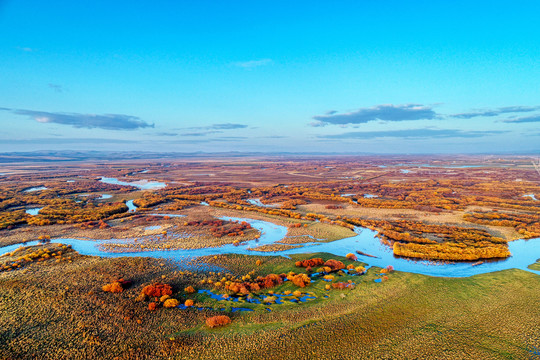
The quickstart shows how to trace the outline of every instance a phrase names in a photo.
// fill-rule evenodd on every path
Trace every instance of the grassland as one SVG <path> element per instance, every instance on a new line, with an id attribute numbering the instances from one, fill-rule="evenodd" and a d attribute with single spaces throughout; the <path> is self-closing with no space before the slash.
<path id="1" fill-rule="evenodd" d="M 108 259 L 78 255 L 71 252 L 71 263 L 48 261 L 31 263 L 21 270 L 0 273 L 0 359 L 15 359 L 102 358 L 106 359 L 157 358 L 239 359 L 244 358 L 307 359 L 314 357 L 404 359 L 416 358 L 469 359 L 533 358 L 533 351 L 540 346 L 540 308 L 532 305 L 540 303 L 540 276 L 519 270 L 512 270 L 458 279 L 438 278 L 395 272 L 388 275 L 388 280 L 381 283 L 374 282 L 380 269 L 370 268 L 366 275 L 354 277 L 358 285 L 353 289 L 325 291 L 325 282 L 320 281 L 300 290 L 316 295 L 317 299 L 300 304 L 271 305 L 272 312 L 264 311 L 265 305 L 252 305 L 258 311 L 228 313 L 217 310 L 165 309 L 149 312 L 146 303 L 135 301 L 143 286 L 158 281 L 172 284 L 174 291 L 173 296 L 181 300 L 192 297 L 199 305 L 230 308 L 231 304 L 184 293 L 183 289 L 192 283 L 198 289 L 200 281 L 208 277 L 208 273 L 183 273 L 172 265 L 155 259 L 137 258 Z M 233 274 L 299 271 L 294 265 L 294 261 L 312 256 L 299 255 L 292 259 L 236 255 L 220 255 L 206 260 L 227 269 Z M 203 325 L 205 317 L 225 313 L 233 319 L 232 324 L 224 328 L 210 329 Z M 122 277 L 132 281 L 131 287 L 119 294 L 104 293 L 101 289 L 103 285 Z M 293 289 L 291 284 L 286 283 L 272 290 L 278 293 Z M 328 259 L 329 254 L 313 254 Z M 254 265 L 257 259 L 263 260 L 260 266 Z"/>

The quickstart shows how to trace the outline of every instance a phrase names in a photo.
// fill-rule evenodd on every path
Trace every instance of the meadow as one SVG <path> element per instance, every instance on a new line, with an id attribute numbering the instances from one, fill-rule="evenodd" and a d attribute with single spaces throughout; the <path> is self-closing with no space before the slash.
<path id="1" fill-rule="evenodd" d="M 231 307 L 248 305 L 224 300 L 216 301 L 198 293 L 192 294 L 184 290 L 190 285 L 196 290 L 214 287 L 200 282 L 212 277 L 207 271 L 187 272 L 177 270 L 176 265 L 149 258 L 129 258 L 107 259 L 73 254 L 71 263 L 50 261 L 32 263 L 19 270 L 3 274 L 0 282 L 1 306 L 0 317 L 1 338 L 0 357 L 5 358 L 126 358 L 274 358 L 305 359 L 322 356 L 333 358 L 436 358 L 440 359 L 473 358 L 495 359 L 508 358 L 533 358 L 540 341 L 540 311 L 536 305 L 540 300 L 540 276 L 523 271 L 513 270 L 458 279 L 430 277 L 398 272 L 387 273 L 388 280 L 375 282 L 381 269 L 370 268 L 365 275 L 351 277 L 356 283 L 355 288 L 326 290 L 327 281 L 319 280 L 299 290 L 313 294 L 317 298 L 303 303 L 257 304 L 251 306 L 255 311 L 231 312 Z M 250 256 L 221 256 L 208 260 L 239 276 L 255 271 L 253 275 L 297 271 L 295 260 L 317 257 L 330 258 L 324 254 L 306 254 L 291 259 Z M 197 307 L 215 308 L 200 311 L 194 307 L 185 309 L 164 307 L 154 311 L 148 311 L 148 302 L 138 300 L 143 287 L 157 282 L 171 284 L 173 297 L 183 302 L 192 298 Z M 226 313 L 233 321 L 229 326 L 212 329 L 205 325 L 206 318 Z M 130 286 L 120 293 L 103 292 L 102 286 L 119 278 L 130 280 Z M 285 283 L 272 289 L 277 294 L 300 289 L 290 284 Z M 340 282 L 349 278 L 336 276 Z"/>

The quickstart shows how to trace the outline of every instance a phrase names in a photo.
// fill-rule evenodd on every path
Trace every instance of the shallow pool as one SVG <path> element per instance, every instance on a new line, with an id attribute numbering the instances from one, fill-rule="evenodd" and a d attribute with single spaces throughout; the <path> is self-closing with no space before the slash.
<path id="1" fill-rule="evenodd" d="M 34 215 L 32 216 L 38 215 L 39 211 L 44 208 L 42 207 L 38 207 L 34 208 L 29 208 L 25 210 L 26 213 L 30 215 Z"/>
<path id="2" fill-rule="evenodd" d="M 159 189 L 166 187 L 167 183 L 144 180 L 130 182 L 121 181 L 115 178 L 101 177 L 100 181 L 104 183 L 111 184 L 127 186 L 133 186 L 138 188 L 142 190 Z"/>

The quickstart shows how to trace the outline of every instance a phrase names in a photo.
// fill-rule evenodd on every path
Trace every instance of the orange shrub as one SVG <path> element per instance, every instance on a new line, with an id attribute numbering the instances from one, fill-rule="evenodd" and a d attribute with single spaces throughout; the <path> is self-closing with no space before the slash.
<path id="1" fill-rule="evenodd" d="M 191 299 L 187 299 L 189 300 L 186 300 L 184 304 L 186 307 L 190 307 L 194 305 L 194 301 Z"/>
<path id="2" fill-rule="evenodd" d="M 119 280 L 113 282 L 109 284 L 104 285 L 102 288 L 103 291 L 108 292 L 114 293 L 118 293 L 122 292 L 125 288 L 129 286 L 130 282 L 123 279 L 119 279 Z"/>
<path id="3" fill-rule="evenodd" d="M 340 261 L 332 259 L 330 259 L 324 263 L 325 268 L 326 267 L 329 267 L 331 270 L 332 271 L 340 270 L 345 268 L 345 265 Z"/>
<path id="4" fill-rule="evenodd" d="M 257 277 L 254 282 L 232 282 L 228 285 L 225 286 L 225 289 L 231 291 L 235 293 L 246 294 L 258 291 L 264 288 L 271 288 L 283 283 L 283 279 L 286 277 L 284 274 L 280 275 L 274 274 L 270 274 L 264 277 Z"/>
<path id="5" fill-rule="evenodd" d="M 309 285 L 310 281 L 311 281 L 309 277 L 305 274 L 297 274 L 299 275 L 294 275 L 289 277 L 289 280 L 293 282 L 293 284 L 294 284 L 299 287 L 304 287 L 308 285 Z"/>
<path id="6" fill-rule="evenodd" d="M 192 286 L 188 286 L 183 290 L 187 293 L 194 293 L 195 291 L 195 290 Z"/>
<path id="7" fill-rule="evenodd" d="M 154 297 L 159 298 L 165 295 L 172 295 L 172 289 L 170 285 L 166 284 L 154 283 L 156 284 L 149 285 L 144 287 L 142 291 L 143 294 L 148 296 L 150 297 Z"/>
<path id="8" fill-rule="evenodd" d="M 324 261 L 322 258 L 311 258 L 313 259 L 308 259 L 301 261 L 297 261 L 295 264 L 295 266 L 300 267 L 311 267 L 323 265 Z"/>
<path id="9" fill-rule="evenodd" d="M 157 309 L 157 304 L 153 302 L 151 302 L 150 304 L 149 302 L 148 309 L 148 310 L 153 311 Z"/>
<path id="10" fill-rule="evenodd" d="M 179 301 L 176 299 L 170 298 L 166 300 L 165 301 L 163 306 L 166 308 L 173 308 L 178 306 L 179 305 Z"/>
<path id="11" fill-rule="evenodd" d="M 228 316 L 224 315 L 221 315 L 212 317 L 206 319 L 206 325 L 211 328 L 222 326 L 226 325 L 231 323 L 231 319 Z"/>
<path id="12" fill-rule="evenodd" d="M 333 283 L 332 286 L 334 289 L 338 289 L 342 290 L 347 288 L 349 287 L 349 283 L 341 282 L 337 282 L 339 283 Z"/>

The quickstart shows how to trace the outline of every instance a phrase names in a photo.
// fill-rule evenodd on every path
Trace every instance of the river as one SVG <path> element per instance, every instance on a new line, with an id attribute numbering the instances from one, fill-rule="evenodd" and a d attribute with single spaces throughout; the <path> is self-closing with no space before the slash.
<path id="1" fill-rule="evenodd" d="M 68 244 L 81 254 L 106 257 L 151 257 L 178 260 L 221 254 L 245 254 L 265 256 L 277 255 L 287 257 L 291 254 L 321 252 L 325 252 L 344 257 L 348 253 L 356 253 L 357 250 L 376 257 L 358 255 L 359 260 L 372 266 L 385 267 L 392 264 L 395 270 L 439 277 L 463 277 L 515 268 L 535 273 L 540 275 L 540 271 L 536 271 L 526 268 L 540 258 L 540 239 L 520 240 L 513 241 L 508 243 L 512 256 L 506 259 L 497 261 L 486 261 L 479 265 L 474 266 L 469 262 L 459 262 L 448 264 L 424 261 L 415 261 L 394 257 L 392 249 L 380 242 L 375 231 L 359 227 L 355 227 L 356 236 L 325 243 L 315 241 L 293 249 L 271 252 L 254 251 L 249 249 L 258 246 L 272 244 L 284 238 L 287 233 L 287 228 L 266 221 L 243 218 L 221 217 L 220 219 L 228 221 L 246 221 L 261 232 L 260 238 L 236 246 L 231 244 L 217 247 L 198 249 L 172 250 L 133 251 L 120 253 L 108 252 L 100 248 L 101 244 L 121 243 L 128 241 L 123 239 L 97 240 L 65 239 L 59 238 L 50 240 L 56 243 Z M 20 244 L 0 248 L 0 255 L 17 249 Z M 174 216 L 174 214 L 151 214 L 158 216 Z M 24 245 L 36 245 L 39 241 L 32 241 Z"/>

